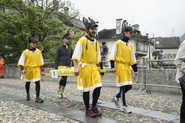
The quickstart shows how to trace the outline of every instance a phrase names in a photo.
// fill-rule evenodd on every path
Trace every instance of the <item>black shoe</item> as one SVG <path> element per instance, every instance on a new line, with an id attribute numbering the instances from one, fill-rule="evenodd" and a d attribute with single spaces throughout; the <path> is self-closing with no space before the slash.
<path id="1" fill-rule="evenodd" d="M 37 97 L 35 101 L 35 102 L 39 103 L 43 103 L 45 101 L 43 100 L 39 97 Z"/>
<path id="2" fill-rule="evenodd" d="M 28 102 L 30 99 L 30 94 L 27 94 L 26 98 Z"/>

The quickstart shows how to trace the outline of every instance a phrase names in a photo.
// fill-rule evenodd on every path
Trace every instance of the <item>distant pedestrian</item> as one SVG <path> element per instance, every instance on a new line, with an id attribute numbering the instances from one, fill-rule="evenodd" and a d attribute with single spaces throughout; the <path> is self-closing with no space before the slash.
<path id="1" fill-rule="evenodd" d="M 68 32 L 64 34 L 62 38 L 62 45 L 58 46 L 56 51 L 55 62 L 55 69 L 66 69 L 70 67 L 71 65 L 71 61 L 72 63 L 71 59 L 73 52 L 73 50 L 71 46 L 70 45 L 70 39 L 69 32 Z M 59 82 L 59 88 L 57 92 L 61 97 L 62 98 L 68 98 L 64 95 L 64 91 L 66 87 L 67 80 L 67 76 L 61 76 L 61 80 Z"/>
<path id="2" fill-rule="evenodd" d="M 95 39 L 97 31 L 97 28 L 98 26 L 96 22 L 90 18 L 86 19 L 84 16 L 83 21 L 87 31 L 87 35 L 80 38 L 76 45 L 72 58 L 74 65 L 74 74 L 79 77 L 77 77 L 77 89 L 79 90 L 83 90 L 83 98 L 86 110 L 86 116 L 94 118 L 94 117 L 102 115 L 98 108 L 97 107 L 97 102 L 99 98 L 102 84 L 100 74 L 98 70 L 97 64 L 101 63 L 100 49 L 98 41 Z M 92 106 L 90 107 L 89 103 L 90 99 L 89 97 L 90 95 L 90 91 L 93 90 L 92 102 Z"/>
<path id="3" fill-rule="evenodd" d="M 175 58 L 174 63 L 175 64 L 177 68 L 176 79 L 177 82 L 180 83 L 181 89 L 182 91 L 182 101 L 180 111 L 180 123 L 185 123 L 185 89 L 182 83 L 181 84 L 179 80 L 180 76 L 181 78 L 185 73 L 185 39 L 179 47 L 177 54 Z"/>
<path id="4" fill-rule="evenodd" d="M 45 76 L 44 67 L 44 62 L 41 51 L 40 50 L 36 48 L 36 45 L 37 41 L 29 36 L 28 35 L 27 39 L 29 43 L 29 48 L 23 51 L 20 58 L 18 62 L 18 66 L 20 67 L 21 71 L 21 72 L 24 76 L 24 79 L 26 82 L 25 86 L 27 95 L 26 96 L 27 101 L 31 100 L 30 99 L 30 84 L 31 82 L 35 82 L 36 98 L 35 102 L 40 103 L 42 103 L 44 100 L 40 98 L 40 85 L 41 75 Z"/>
<path id="5" fill-rule="evenodd" d="M 136 76 L 138 75 L 137 66 L 134 50 L 132 45 L 129 41 L 129 40 L 132 36 L 133 31 L 131 27 L 128 27 L 125 23 L 125 25 L 123 28 L 123 37 L 114 43 L 111 54 L 110 55 L 110 60 L 111 68 L 112 72 L 115 72 L 116 77 L 117 81 L 116 83 L 119 88 L 119 93 L 115 96 L 113 96 L 113 101 L 119 109 L 120 107 L 119 100 L 120 96 L 122 100 L 122 105 L 123 105 L 121 109 L 123 111 L 126 113 L 131 113 L 131 111 L 128 107 L 126 103 L 126 100 L 125 95 L 132 87 L 132 74 L 130 66 L 132 66 L 133 69 Z M 115 64 L 116 61 L 116 66 Z"/>
<path id="6" fill-rule="evenodd" d="M 4 58 L 0 56 L 0 78 L 4 78 L 4 74 L 5 70 L 4 72 L 5 67 L 5 63 Z"/>

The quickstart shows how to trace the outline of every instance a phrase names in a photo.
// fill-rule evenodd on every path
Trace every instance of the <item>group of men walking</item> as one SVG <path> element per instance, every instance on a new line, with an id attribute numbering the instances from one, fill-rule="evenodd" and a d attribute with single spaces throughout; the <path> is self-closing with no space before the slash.
<path id="1" fill-rule="evenodd" d="M 83 91 L 83 99 L 86 111 L 85 112 L 86 116 L 94 118 L 94 117 L 101 116 L 102 114 L 97 106 L 97 102 L 100 96 L 102 86 L 101 77 L 97 66 L 101 63 L 101 58 L 99 42 L 96 40 L 97 30 L 98 25 L 93 19 L 84 17 L 83 22 L 86 28 L 87 35 L 83 36 L 79 39 L 73 52 L 69 42 L 70 38 L 69 32 L 63 35 L 62 40 L 63 40 L 63 44 L 59 46 L 56 51 L 55 62 L 55 69 L 62 69 L 68 67 L 70 67 L 72 63 L 74 66 L 74 73 L 77 78 L 77 89 Z M 133 70 L 136 77 L 138 75 L 137 64 L 135 56 L 134 49 L 132 45 L 129 41 L 130 37 L 132 39 L 133 29 L 124 22 L 122 29 L 123 37 L 114 43 L 110 56 L 110 61 L 111 69 L 110 71 L 114 73 L 117 80 L 116 83 L 117 87 L 119 87 L 119 91 L 117 95 L 113 96 L 112 100 L 116 105 L 119 108 L 126 113 L 131 113 L 126 102 L 125 95 L 132 87 L 132 73 L 130 68 L 131 66 Z M 18 63 L 19 66 L 26 82 L 25 86 L 27 95 L 25 99 L 30 100 L 30 95 L 29 90 L 31 82 L 35 82 L 36 88 L 36 98 L 35 102 L 40 103 L 44 102 L 40 97 L 40 83 L 41 75 L 45 76 L 44 69 L 44 62 L 41 51 L 35 47 L 37 41 L 29 36 L 27 39 L 29 43 L 29 48 L 23 51 L 19 60 Z M 67 80 L 67 76 L 62 76 L 59 85 L 57 92 L 62 98 L 66 98 L 64 91 L 66 86 Z M 90 107 L 90 91 L 92 91 L 92 104 Z M 176 61 L 175 63 L 181 68 L 180 62 Z M 121 97 L 122 102 L 122 106 L 120 106 L 119 102 Z M 183 112 L 181 115 L 181 119 L 185 118 Z M 182 107 L 182 111 L 184 108 L 184 101 Z M 182 99 L 184 100 L 184 95 Z M 184 89 L 181 90 L 184 92 Z"/>

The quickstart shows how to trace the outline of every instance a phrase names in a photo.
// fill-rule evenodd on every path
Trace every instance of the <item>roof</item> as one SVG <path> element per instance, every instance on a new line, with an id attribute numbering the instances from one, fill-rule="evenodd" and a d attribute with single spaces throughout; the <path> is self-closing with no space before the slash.
<path id="1" fill-rule="evenodd" d="M 185 39 L 185 32 L 180 38 L 181 44 Z"/>
<path id="2" fill-rule="evenodd" d="M 75 19 L 75 21 L 74 25 L 79 28 L 83 30 L 86 30 L 85 26 L 81 20 L 77 19 Z"/>
<path id="3" fill-rule="evenodd" d="M 70 26 L 74 26 L 82 30 L 86 30 L 85 25 L 84 27 L 83 21 L 79 20 L 81 19 L 72 18 L 68 18 L 68 16 L 64 15 L 66 14 L 60 13 L 58 18 L 63 21 L 65 25 Z"/>
<path id="4" fill-rule="evenodd" d="M 98 32 L 98 39 L 119 39 L 123 36 L 122 32 L 121 34 L 116 34 L 116 29 L 104 29 Z M 133 34 L 133 39 L 134 39 L 139 41 L 148 42 L 148 36 L 143 36 L 139 33 L 137 32 L 139 31 L 135 31 Z"/>
<path id="5" fill-rule="evenodd" d="M 116 29 L 104 29 L 98 32 L 98 39 L 111 39 L 116 33 Z"/>
<path id="6" fill-rule="evenodd" d="M 155 42 L 157 42 L 159 43 L 156 43 L 155 48 L 158 49 L 178 49 L 178 48 L 180 44 L 180 38 L 178 37 L 155 37 Z M 150 41 L 153 43 L 155 43 L 151 41 L 154 39 L 152 38 L 150 38 L 149 41 Z"/>

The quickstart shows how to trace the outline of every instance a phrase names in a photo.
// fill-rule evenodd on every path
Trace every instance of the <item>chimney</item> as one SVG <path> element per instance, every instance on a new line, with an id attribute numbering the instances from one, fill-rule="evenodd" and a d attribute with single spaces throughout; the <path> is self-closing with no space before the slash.
<path id="1" fill-rule="evenodd" d="M 122 26 L 121 28 L 122 24 L 121 26 L 122 19 L 123 18 L 119 19 L 116 19 L 116 34 L 120 34 L 122 31 Z"/>
<path id="2" fill-rule="evenodd" d="M 139 25 L 137 24 L 135 24 L 135 30 L 139 31 Z"/>

